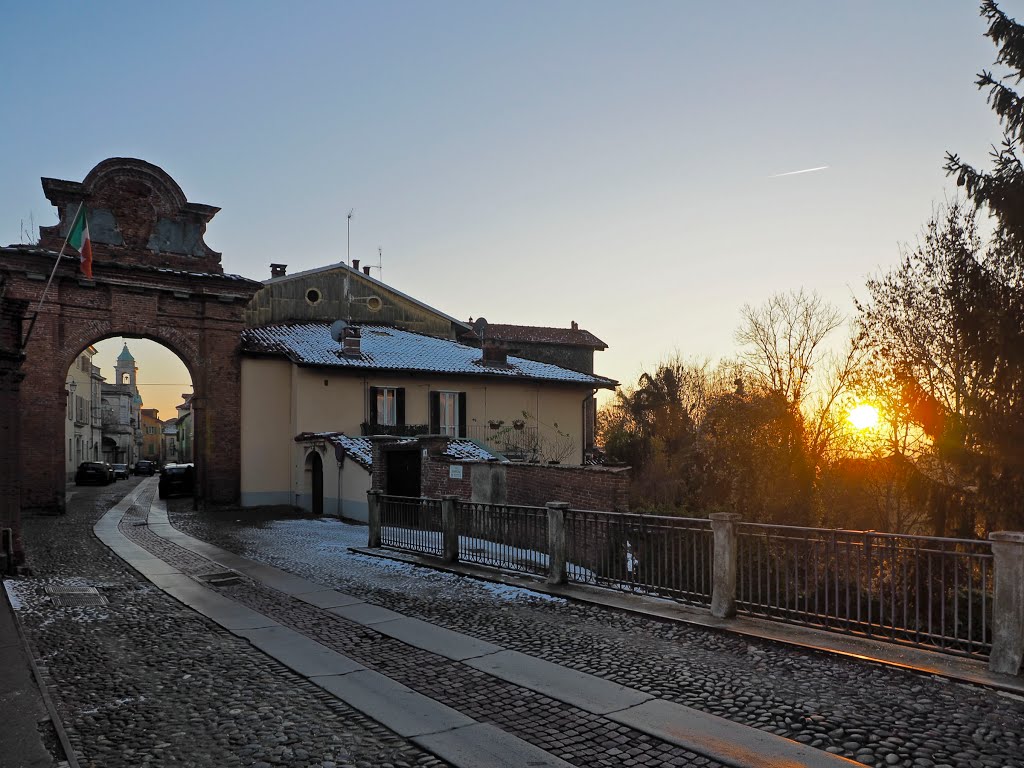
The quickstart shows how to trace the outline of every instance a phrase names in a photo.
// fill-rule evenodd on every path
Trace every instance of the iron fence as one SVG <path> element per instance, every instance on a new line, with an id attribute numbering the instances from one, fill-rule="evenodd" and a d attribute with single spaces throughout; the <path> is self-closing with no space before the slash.
<path id="1" fill-rule="evenodd" d="M 988 542 L 983 541 L 745 523 L 737 525 L 738 612 L 766 618 L 931 648 L 959 655 L 985 657 L 990 653 L 993 582 L 992 553 Z"/>
<path id="2" fill-rule="evenodd" d="M 548 565 L 547 540 L 547 512 L 545 508 L 460 502 L 457 507 L 456 517 L 459 536 L 459 559 L 465 562 L 542 575 L 547 573 Z"/>
<path id="3" fill-rule="evenodd" d="M 395 549 L 420 553 L 440 557 L 443 553 L 443 543 L 441 511 L 441 502 L 436 499 L 414 497 L 380 496 L 381 533 L 381 545 Z"/>
<path id="4" fill-rule="evenodd" d="M 565 521 L 567 545 L 568 578 L 570 582 L 586 583 L 628 592 L 665 597 L 693 606 L 708 607 L 711 603 L 713 538 L 709 519 L 700 519 L 573 510 L 565 510 Z"/>

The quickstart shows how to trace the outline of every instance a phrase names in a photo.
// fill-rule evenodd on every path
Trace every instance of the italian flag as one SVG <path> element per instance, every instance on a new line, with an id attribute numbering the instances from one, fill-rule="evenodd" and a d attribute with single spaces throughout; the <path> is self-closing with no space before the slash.
<path id="1" fill-rule="evenodd" d="M 81 206 L 68 234 L 68 243 L 80 253 L 81 271 L 86 278 L 92 279 L 92 252 L 90 236 L 85 207 Z"/>

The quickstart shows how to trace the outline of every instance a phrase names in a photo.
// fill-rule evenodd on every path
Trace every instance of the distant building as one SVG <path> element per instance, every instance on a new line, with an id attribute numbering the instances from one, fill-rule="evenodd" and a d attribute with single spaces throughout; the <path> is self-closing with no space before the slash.
<path id="1" fill-rule="evenodd" d="M 142 400 L 137 387 L 138 369 L 126 343 L 115 364 L 115 382 L 101 384 L 102 402 L 102 421 L 103 427 L 102 450 L 103 458 L 106 462 L 133 464 L 138 460 L 142 451 L 143 437 L 141 426 L 141 412 Z"/>
<path id="2" fill-rule="evenodd" d="M 163 423 L 158 416 L 158 410 L 143 408 L 141 412 L 142 430 L 142 447 L 141 458 L 151 461 L 158 462 L 163 461 Z"/>
<path id="3" fill-rule="evenodd" d="M 162 432 L 162 440 L 161 463 L 178 463 L 178 418 L 177 417 L 163 421 Z"/>
<path id="4" fill-rule="evenodd" d="M 195 461 L 194 448 L 194 427 L 193 412 L 191 403 L 193 395 L 189 393 L 182 393 L 183 402 L 176 407 L 178 415 L 175 421 L 176 431 L 176 463 L 191 463 Z"/>
<path id="5" fill-rule="evenodd" d="M 92 360 L 96 353 L 95 347 L 89 346 L 77 357 L 68 372 L 65 388 L 66 402 L 65 436 L 66 442 L 65 460 L 67 481 L 73 480 L 78 465 L 83 461 L 98 460 L 101 456 L 102 428 L 102 410 L 100 406 L 100 386 L 103 380 Z"/>

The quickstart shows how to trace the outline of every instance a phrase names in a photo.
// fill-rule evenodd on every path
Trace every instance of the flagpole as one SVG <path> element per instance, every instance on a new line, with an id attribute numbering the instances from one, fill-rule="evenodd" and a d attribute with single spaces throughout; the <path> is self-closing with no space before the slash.
<path id="1" fill-rule="evenodd" d="M 56 272 L 61 260 L 73 227 L 84 204 L 84 199 L 79 205 L 69 227 L 55 262 L 41 296 L 38 304 L 33 314 L 28 328 L 22 341 L 21 348 L 22 352 L 26 348 L 37 318 Z"/>

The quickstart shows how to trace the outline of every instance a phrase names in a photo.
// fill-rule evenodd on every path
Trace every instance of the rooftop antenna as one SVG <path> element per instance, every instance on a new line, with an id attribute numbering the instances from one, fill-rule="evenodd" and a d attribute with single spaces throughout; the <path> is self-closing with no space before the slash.
<path id="1" fill-rule="evenodd" d="M 350 247 L 350 243 L 351 221 L 354 214 L 354 208 L 351 208 L 347 216 L 347 262 L 349 266 L 351 266 Z"/>

